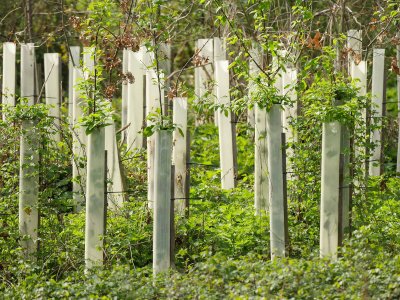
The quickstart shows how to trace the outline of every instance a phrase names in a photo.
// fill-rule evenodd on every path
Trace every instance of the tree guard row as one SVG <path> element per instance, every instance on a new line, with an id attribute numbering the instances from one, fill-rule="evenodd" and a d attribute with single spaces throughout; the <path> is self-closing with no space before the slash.
<path id="1" fill-rule="evenodd" d="M 177 127 L 172 131 L 162 130 L 145 139 L 142 132 L 144 127 L 157 125 L 157 119 L 147 117 L 169 108 L 164 102 L 170 47 L 164 46 L 167 58 L 159 73 L 154 64 L 155 55 L 142 46 L 138 52 L 123 50 L 122 71 L 127 77 L 122 87 L 122 141 L 130 152 L 147 147 L 148 203 L 154 213 L 153 268 L 156 274 L 169 269 L 171 258 L 171 209 L 183 215 L 189 206 L 188 182 L 190 143 L 188 146 L 188 105 L 186 97 L 173 98 L 172 120 Z M 87 268 L 103 263 L 103 237 L 105 233 L 105 216 L 107 209 L 119 210 L 127 200 L 125 183 L 114 121 L 110 119 L 105 127 L 96 128 L 88 135 L 81 121 L 85 108 L 82 84 L 95 74 L 95 49 L 90 47 L 82 48 L 76 46 L 69 48 L 68 119 L 73 140 L 71 165 L 73 176 L 73 195 L 76 211 L 85 210 L 86 215 L 85 242 L 85 259 Z M 286 156 L 291 156 L 295 150 L 286 149 L 285 139 L 291 142 L 296 142 L 296 134 L 289 123 L 298 116 L 296 88 L 297 70 L 291 65 L 278 72 L 274 82 L 278 95 L 287 95 L 295 105 L 289 106 L 274 104 L 268 109 L 257 104 L 248 110 L 248 122 L 255 127 L 255 213 L 261 215 L 264 211 L 270 214 L 271 258 L 285 256 L 288 242 L 287 229 L 286 177 L 291 165 L 286 166 Z M 349 178 L 349 133 L 344 124 L 335 121 L 324 123 L 322 133 L 320 255 L 336 257 L 338 247 L 349 224 L 351 193 Z M 213 95 L 216 107 L 214 118 L 219 130 L 221 188 L 229 190 L 235 187 L 236 166 L 235 141 L 230 103 L 230 85 L 229 62 L 226 58 L 224 42 L 220 38 L 198 40 L 197 45 L 199 55 L 210 59 L 195 69 L 195 90 L 198 100 L 205 95 L 208 88 Z M 23 120 L 21 125 L 19 213 L 21 240 L 21 245 L 27 258 L 34 259 L 38 237 L 38 152 L 40 141 L 33 120 Z M 55 128 L 52 139 L 56 142 L 61 140 L 59 128 L 61 124 L 61 69 L 60 54 L 47 52 L 44 56 L 44 97 Z M 36 105 L 41 88 L 38 84 L 34 44 L 21 44 L 21 97 L 30 106 Z M 385 84 L 384 49 L 374 49 L 372 71 L 372 99 L 375 109 L 370 117 L 376 125 L 381 125 L 384 112 Z M 15 106 L 16 90 L 15 70 L 17 47 L 12 43 L 4 43 L 3 48 L 3 67 L 2 106 Z M 365 96 L 367 92 L 367 63 L 362 58 L 360 31 L 349 31 L 348 45 L 356 54 L 349 56 L 349 72 L 359 90 L 359 95 Z M 382 172 L 382 133 L 375 129 L 370 140 L 378 146 L 373 151 L 371 161 L 365 161 L 365 176 L 379 176 Z M 263 66 L 263 55 L 255 45 L 251 51 L 249 91 L 249 99 L 255 97 L 256 86 L 253 82 L 260 72 L 258 66 Z M 355 156 L 364 156 L 367 149 L 356 147 Z M 210 90 L 207 83 L 212 79 L 216 82 Z M 171 178 L 171 164 L 176 168 Z M 5 121 L 8 115 L 4 110 L 2 116 Z M 197 119 L 197 125 L 205 121 Z M 129 80 L 130 73 L 135 79 Z M 171 193 L 171 181 L 174 188 Z"/>

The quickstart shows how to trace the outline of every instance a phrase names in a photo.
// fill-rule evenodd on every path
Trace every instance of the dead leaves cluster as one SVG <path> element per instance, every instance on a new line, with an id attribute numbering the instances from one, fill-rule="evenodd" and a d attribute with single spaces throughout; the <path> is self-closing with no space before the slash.
<path id="1" fill-rule="evenodd" d="M 117 90 L 117 89 L 116 85 L 112 84 L 110 84 L 105 87 L 104 94 L 107 99 L 112 99 Z"/>
<path id="2" fill-rule="evenodd" d="M 126 32 L 125 32 L 115 38 L 115 46 L 120 49 L 127 48 L 125 49 L 130 49 L 134 52 L 135 52 L 139 51 L 141 42 L 138 38 L 134 36 L 128 31 Z"/>
<path id="3" fill-rule="evenodd" d="M 130 72 L 125 72 L 127 73 L 121 73 L 120 75 L 122 84 L 125 85 L 129 84 L 133 84 L 135 81 L 134 75 Z"/>
<path id="4" fill-rule="evenodd" d="M 344 58 L 350 57 L 354 62 L 357 65 L 361 62 L 362 58 L 361 52 L 360 54 L 359 51 L 355 51 L 354 49 L 350 48 L 345 48 L 342 52 Z"/>
<path id="5" fill-rule="evenodd" d="M 322 38 L 322 34 L 318 31 L 317 31 L 314 36 L 313 38 L 310 36 L 307 41 L 306 47 L 311 49 L 315 49 L 318 50 L 322 48 L 322 43 L 321 45 Z"/>
<path id="6" fill-rule="evenodd" d="M 391 63 L 391 68 L 392 72 L 393 72 L 398 76 L 400 76 L 400 69 L 398 65 L 398 61 L 397 61 L 396 57 L 393 57 Z"/>
<path id="7" fill-rule="evenodd" d="M 193 57 L 192 62 L 195 67 L 199 67 L 209 63 L 209 58 L 207 57 L 203 57 L 200 53 L 200 49 L 196 49 Z"/>

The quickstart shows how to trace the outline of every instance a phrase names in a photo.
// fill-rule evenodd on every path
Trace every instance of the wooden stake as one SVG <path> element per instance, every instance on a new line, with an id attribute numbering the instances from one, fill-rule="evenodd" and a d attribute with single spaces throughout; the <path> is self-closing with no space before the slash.
<path id="1" fill-rule="evenodd" d="M 397 75 L 397 89 L 398 109 L 398 119 L 399 123 L 398 138 L 397 160 L 396 165 L 396 173 L 397 171 L 399 177 L 400 173 L 400 75 Z M 397 56 L 396 54 L 398 66 L 399 65 L 400 65 L 400 44 L 396 46 L 396 47 Z M 396 36 L 398 37 L 396 38 L 400 38 L 400 32 L 398 32 Z"/>
<path id="2" fill-rule="evenodd" d="M 171 203 L 170 208 L 170 266 L 175 269 L 175 241 L 176 237 L 175 220 L 175 200 L 177 200 L 172 197 L 175 193 L 175 186 L 174 182 L 175 176 L 175 166 L 173 163 L 171 166 L 171 189 L 170 193 L 171 197 L 170 202 Z"/>
<path id="3" fill-rule="evenodd" d="M 189 197 L 190 199 L 190 155 L 191 143 L 190 130 L 191 129 L 187 128 L 186 135 L 186 169 L 185 188 L 185 195 L 187 195 L 185 206 L 186 207 L 186 211 L 185 216 L 189 218 L 189 212 L 190 202 Z"/>

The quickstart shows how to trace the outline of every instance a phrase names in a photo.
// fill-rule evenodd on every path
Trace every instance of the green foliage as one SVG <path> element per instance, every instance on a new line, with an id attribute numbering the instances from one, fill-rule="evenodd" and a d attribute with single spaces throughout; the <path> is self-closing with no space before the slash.
<path id="1" fill-rule="evenodd" d="M 252 194 L 244 189 L 238 189 L 228 193 L 221 193 L 208 187 L 207 190 L 190 193 L 193 199 L 189 218 L 181 218 L 178 222 L 178 240 L 177 259 L 179 263 L 177 266 L 181 267 L 201 261 L 217 254 L 237 258 L 250 252 L 254 252 L 267 257 L 269 253 L 269 236 L 267 231 L 268 223 L 268 217 L 255 216 L 255 211 L 247 208 L 252 206 L 253 199 Z"/>
<path id="2" fill-rule="evenodd" d="M 149 113 L 147 116 L 148 125 L 143 129 L 143 135 L 147 137 L 151 136 L 152 135 L 156 132 L 161 130 L 165 130 L 171 132 L 172 132 L 177 128 L 179 132 L 183 135 L 183 133 L 181 129 L 174 124 L 173 123 L 172 116 L 166 116 L 162 115 L 161 110 L 157 108 L 157 112 Z"/>
<path id="3" fill-rule="evenodd" d="M 319 187 L 317 173 L 307 173 L 296 182 L 301 199 L 289 198 L 290 250 L 291 259 L 269 261 L 269 216 L 256 216 L 252 208 L 253 200 L 251 168 L 253 148 L 245 126 L 238 126 L 238 146 L 241 181 L 238 188 L 228 192 L 222 192 L 219 187 L 219 172 L 211 166 L 218 166 L 218 147 L 216 129 L 213 125 L 198 126 L 192 134 L 192 156 L 199 165 L 192 167 L 191 203 L 189 218 L 179 217 L 176 222 L 176 271 L 153 279 L 150 267 L 152 256 L 152 217 L 145 198 L 146 180 L 145 156 L 141 152 L 129 153 L 123 158 L 131 191 L 129 200 L 121 211 L 109 213 L 105 241 L 105 268 L 83 275 L 84 213 L 72 214 L 66 208 L 69 204 L 57 201 L 63 198 L 63 185 L 53 185 L 60 182 L 60 178 L 50 177 L 42 187 L 43 214 L 40 234 L 41 244 L 37 263 L 26 263 L 19 255 L 16 197 L 14 192 L 17 181 L 9 172 L 16 172 L 18 165 L 12 158 L 15 154 L 12 150 L 18 142 L 18 132 L 1 123 L 2 134 L 13 136 L 1 149 L 11 164 L 4 163 L 2 197 L 8 191 L 1 206 L 1 212 L 13 211 L 14 215 L 7 216 L 1 231 L 2 266 L 0 291 L 5 299 L 20 298 L 115 298 L 170 298 L 174 299 L 267 297 L 272 298 L 323 298 L 327 299 L 345 297 L 357 299 L 363 297 L 398 297 L 400 290 L 397 277 L 400 259 L 395 255 L 399 252 L 398 230 L 398 187 L 400 183 L 397 179 L 375 179 L 370 182 L 372 187 L 363 206 L 354 206 L 354 235 L 340 250 L 341 256 L 336 263 L 318 259 L 319 211 L 318 207 Z M 297 143 L 297 150 L 303 161 L 302 166 L 313 172 L 318 168 L 318 158 L 319 141 L 313 137 L 315 144 Z M 43 171 L 57 170 L 54 164 L 58 155 L 68 155 L 68 149 L 60 147 L 58 151 L 51 151 L 47 148 L 45 157 L 48 164 Z M 302 134 L 318 134 L 317 120 L 305 118 L 299 120 L 307 130 L 301 130 Z M 69 173 L 61 176 L 70 177 Z"/>
<path id="4" fill-rule="evenodd" d="M 27 278 L 23 283 L 4 291 L 3 297 L 7 299 L 20 298 L 103 298 L 107 299 L 116 298 L 126 299 L 130 298 L 207 299 L 265 298 L 272 299 L 292 298 L 307 299 L 377 299 L 397 299 L 400 295 L 399 272 L 400 258 L 394 251 L 382 252 L 376 251 L 375 239 L 368 239 L 372 231 L 360 230 L 355 233 L 354 244 L 342 248 L 343 256 L 334 262 L 317 258 L 309 259 L 282 259 L 271 262 L 256 254 L 248 254 L 236 260 L 223 255 L 216 255 L 193 267 L 186 273 L 173 272 L 153 278 L 150 268 L 141 268 L 115 267 L 111 270 L 94 270 L 86 275 L 81 272 L 72 272 L 70 276 L 61 281 L 50 279 L 45 282 L 35 274 L 35 270 L 25 267 Z M 392 218 L 385 218 L 388 223 L 397 222 Z M 378 240 L 385 239 L 384 235 L 378 234 Z M 388 260 L 384 258 L 388 255 L 392 257 Z"/>
<path id="5" fill-rule="evenodd" d="M 358 96 L 356 87 L 335 63 L 342 59 L 340 49 L 346 40 L 340 24 L 339 5 L 333 4 L 327 8 L 325 2 L 294 0 L 283 5 L 275 0 L 249 1 L 123 1 L 103 0 L 74 2 L 67 0 L 59 4 L 35 1 L 35 11 L 43 11 L 45 17 L 33 27 L 33 40 L 44 39 L 48 49 L 56 47 L 51 42 L 72 40 L 73 34 L 63 20 L 67 17 L 84 45 L 94 47 L 95 69 L 81 68 L 86 77 L 77 85 L 82 92 L 85 115 L 80 121 L 88 133 L 113 121 L 112 98 L 118 95 L 117 86 L 126 79 L 120 72 L 120 49 L 127 48 L 137 51 L 142 44 L 157 57 L 151 65 L 160 77 L 162 66 L 161 43 L 172 42 L 174 66 L 189 71 L 196 55 L 189 43 L 200 37 L 226 36 L 228 42 L 231 82 L 231 105 L 217 105 L 212 94 L 214 83 L 210 79 L 206 94 L 199 100 L 192 90 L 192 74 L 179 72 L 175 84 L 165 83 L 171 87 L 167 97 L 187 94 L 196 113 L 209 121 L 216 109 L 235 112 L 238 159 L 237 188 L 228 192 L 220 190 L 219 149 L 216 127 L 208 124 L 192 127 L 194 116 L 190 115 L 191 137 L 191 180 L 189 216 L 177 216 L 175 271 L 153 278 L 150 266 L 152 258 L 152 213 L 148 206 L 146 194 L 146 156 L 143 150 L 121 152 L 126 174 L 129 198 L 120 211 L 108 213 L 104 252 L 105 266 L 84 274 L 84 236 L 85 214 L 73 212 L 71 185 L 71 135 L 66 123 L 56 129 L 45 105 L 26 106 L 23 101 L 13 109 L 7 109 L 8 121 L 0 123 L 0 293 L 4 299 L 57 298 L 102 298 L 239 299 L 243 298 L 354 299 L 383 298 L 396 299 L 400 297 L 399 270 L 399 180 L 386 175 L 367 180 L 363 173 L 363 166 L 373 148 L 367 130 L 380 129 L 379 123 L 368 122 L 363 113 L 370 105 L 370 98 Z M 281 95 L 276 84 L 286 67 L 299 69 L 298 81 L 295 87 L 301 107 L 299 117 L 289 121 L 296 136 L 287 142 L 292 154 L 288 163 L 290 169 L 288 215 L 290 244 L 289 249 L 290 258 L 269 261 L 269 214 L 256 216 L 253 207 L 253 176 L 254 148 L 251 129 L 241 124 L 248 109 L 255 106 L 267 110 L 275 103 L 285 108 L 293 104 L 287 95 Z M 352 234 L 344 242 L 336 262 L 319 258 L 319 222 L 321 135 L 322 123 L 339 121 L 350 134 L 352 149 L 346 149 L 344 155 L 355 149 L 367 149 L 364 153 L 354 158 L 351 165 L 354 176 L 350 182 L 355 188 L 352 206 Z M 19 141 L 21 120 L 33 121 L 40 137 L 40 184 L 39 205 L 41 220 L 39 232 L 40 244 L 36 262 L 24 260 L 21 254 L 18 227 L 18 203 Z M 400 16 L 398 3 L 393 0 L 379 3 L 379 11 L 372 2 L 359 7 L 356 1 L 348 1 L 344 21 L 366 24 L 364 28 L 364 44 L 393 44 Z M 6 40 L 17 39 L 26 24 L 13 24 L 10 18 L 19 19 L 22 10 L 7 0 L 1 3 L 0 7 L 15 9 L 1 19 L 0 26 Z M 143 132 L 147 137 L 159 130 L 175 130 L 169 113 L 161 109 L 147 117 L 148 125 Z M 261 47 L 264 62 L 258 66 L 260 74 L 250 79 L 248 65 L 254 41 Z M 57 131 L 62 131 L 62 141 L 56 144 L 50 137 Z M 47 29 L 62 24 L 60 38 Z M 397 114 L 397 103 L 388 106 L 392 114 Z M 66 44 L 59 46 L 67 58 Z M 393 87 L 387 96 L 395 98 Z M 55 12 L 46 14 L 46 5 Z M 398 131 L 392 130 L 391 137 L 395 137 Z M 83 15 L 74 9 L 86 10 Z M 200 58 L 201 65 L 208 59 Z"/>
<path id="6" fill-rule="evenodd" d="M 4 137 L 0 151 L 1 163 L 0 194 L 1 200 L 0 211 L 2 223 L 0 241 L 2 248 L 1 264 L 4 272 L 2 275 L 5 280 L 9 280 L 19 272 L 10 262 L 18 262 L 21 258 L 21 249 L 18 242 L 20 238 L 18 231 L 18 194 L 19 154 L 19 137 L 21 133 L 21 120 L 30 120 L 34 122 L 36 137 L 42 143 L 38 150 L 40 159 L 39 166 L 35 166 L 35 170 L 39 175 L 39 208 L 41 216 L 41 226 L 39 232 L 40 239 L 49 243 L 40 242 L 39 261 L 44 263 L 42 270 L 47 270 L 48 265 L 53 266 L 57 260 L 52 245 L 56 244 L 58 248 L 61 244 L 53 242 L 64 240 L 58 234 L 64 226 L 62 222 L 65 215 L 67 220 L 72 207 L 70 184 L 71 172 L 69 168 L 70 150 L 68 127 L 63 123 L 60 128 L 53 125 L 54 118 L 48 117 L 48 107 L 41 104 L 29 106 L 22 102 L 14 108 L 3 107 L 7 117 L 7 121 L 0 121 L 0 135 Z M 51 138 L 56 131 L 61 133 L 63 139 L 57 143 Z M 68 251 L 74 252 L 74 243 Z M 63 268 L 62 263 L 58 267 Z"/>

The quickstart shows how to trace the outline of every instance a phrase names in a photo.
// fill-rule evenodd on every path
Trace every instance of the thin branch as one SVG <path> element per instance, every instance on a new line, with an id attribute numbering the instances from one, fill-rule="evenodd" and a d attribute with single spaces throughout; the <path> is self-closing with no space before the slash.
<path id="1" fill-rule="evenodd" d="M 8 12 L 0 21 L 0 26 L 8 16 L 17 10 L 21 9 L 21 7 L 18 7 Z"/>

